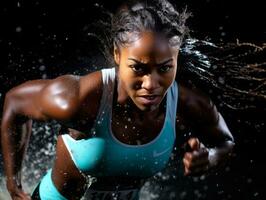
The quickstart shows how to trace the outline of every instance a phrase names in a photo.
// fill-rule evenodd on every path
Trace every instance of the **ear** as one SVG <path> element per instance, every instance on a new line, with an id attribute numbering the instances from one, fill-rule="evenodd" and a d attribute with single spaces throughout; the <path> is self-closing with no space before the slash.
<path id="1" fill-rule="evenodd" d="M 114 47 L 114 51 L 113 51 L 115 63 L 118 65 L 120 64 L 120 53 L 118 48 L 115 44 Z"/>

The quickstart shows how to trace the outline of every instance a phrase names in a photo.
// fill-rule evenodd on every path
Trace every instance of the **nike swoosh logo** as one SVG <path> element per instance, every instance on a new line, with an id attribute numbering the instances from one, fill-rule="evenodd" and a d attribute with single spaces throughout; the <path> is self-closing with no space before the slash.
<path id="1" fill-rule="evenodd" d="M 168 148 L 165 150 L 161 152 L 157 152 L 155 149 L 153 152 L 153 157 L 157 157 L 162 155 L 167 152 L 171 149 L 173 148 L 171 147 L 169 148 Z"/>

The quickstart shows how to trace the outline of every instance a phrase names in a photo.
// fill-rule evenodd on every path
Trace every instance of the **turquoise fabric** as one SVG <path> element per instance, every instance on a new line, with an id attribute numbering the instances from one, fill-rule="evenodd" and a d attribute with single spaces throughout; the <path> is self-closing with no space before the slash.
<path id="1" fill-rule="evenodd" d="M 52 171 L 51 168 L 43 178 L 40 184 L 39 191 L 40 196 L 41 200 L 67 200 L 66 198 L 59 193 L 52 181 L 52 177 L 51 176 Z"/>
<path id="2" fill-rule="evenodd" d="M 176 82 L 173 83 L 166 93 L 166 112 L 164 124 L 162 129 L 156 138 L 147 144 L 139 145 L 129 145 L 121 142 L 115 138 L 111 130 L 111 125 L 112 107 L 115 78 L 115 69 L 102 69 L 103 89 L 103 93 L 100 106 L 95 124 L 89 133 L 90 137 L 86 139 L 75 140 L 67 134 L 61 135 L 73 161 L 78 169 L 83 173 L 94 177 L 113 176 L 144 178 L 151 177 L 166 167 L 172 152 L 174 146 L 176 133 L 175 134 L 176 112 L 178 96 L 178 87 Z M 40 186 L 40 195 L 42 200 L 64 200 L 66 199 L 58 192 L 53 183 L 51 177 L 51 169 L 42 180 Z M 138 193 L 137 191 L 135 198 L 137 199 Z"/>

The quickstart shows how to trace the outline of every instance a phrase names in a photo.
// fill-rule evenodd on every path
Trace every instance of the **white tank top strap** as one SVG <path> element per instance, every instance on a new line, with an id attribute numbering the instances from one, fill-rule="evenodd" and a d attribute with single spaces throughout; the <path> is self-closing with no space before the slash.
<path id="1" fill-rule="evenodd" d="M 102 75 L 102 79 L 103 87 L 101 100 L 100 105 L 96 119 L 96 123 L 101 124 L 102 123 L 104 119 L 104 114 L 105 116 L 106 112 L 110 112 L 110 110 L 112 107 L 112 105 L 110 103 L 112 99 L 113 94 L 113 90 L 115 82 L 115 76 L 116 78 L 115 72 L 115 68 L 106 68 L 101 70 Z M 95 129 L 95 125 L 97 124 L 93 124 Z"/>
<path id="2" fill-rule="evenodd" d="M 102 80 L 104 85 L 107 85 L 114 82 L 115 76 L 115 68 L 113 67 L 114 68 L 109 68 L 103 69 L 101 70 L 102 74 Z"/>

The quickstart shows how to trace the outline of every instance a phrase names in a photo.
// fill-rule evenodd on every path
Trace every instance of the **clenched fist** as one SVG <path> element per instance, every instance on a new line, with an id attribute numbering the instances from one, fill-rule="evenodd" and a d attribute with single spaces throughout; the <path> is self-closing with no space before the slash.
<path id="1" fill-rule="evenodd" d="M 184 169 L 184 175 L 200 175 L 204 173 L 208 170 L 210 166 L 209 153 L 209 149 L 207 148 L 201 143 L 200 142 L 198 138 L 190 138 L 187 142 L 183 159 Z"/>

